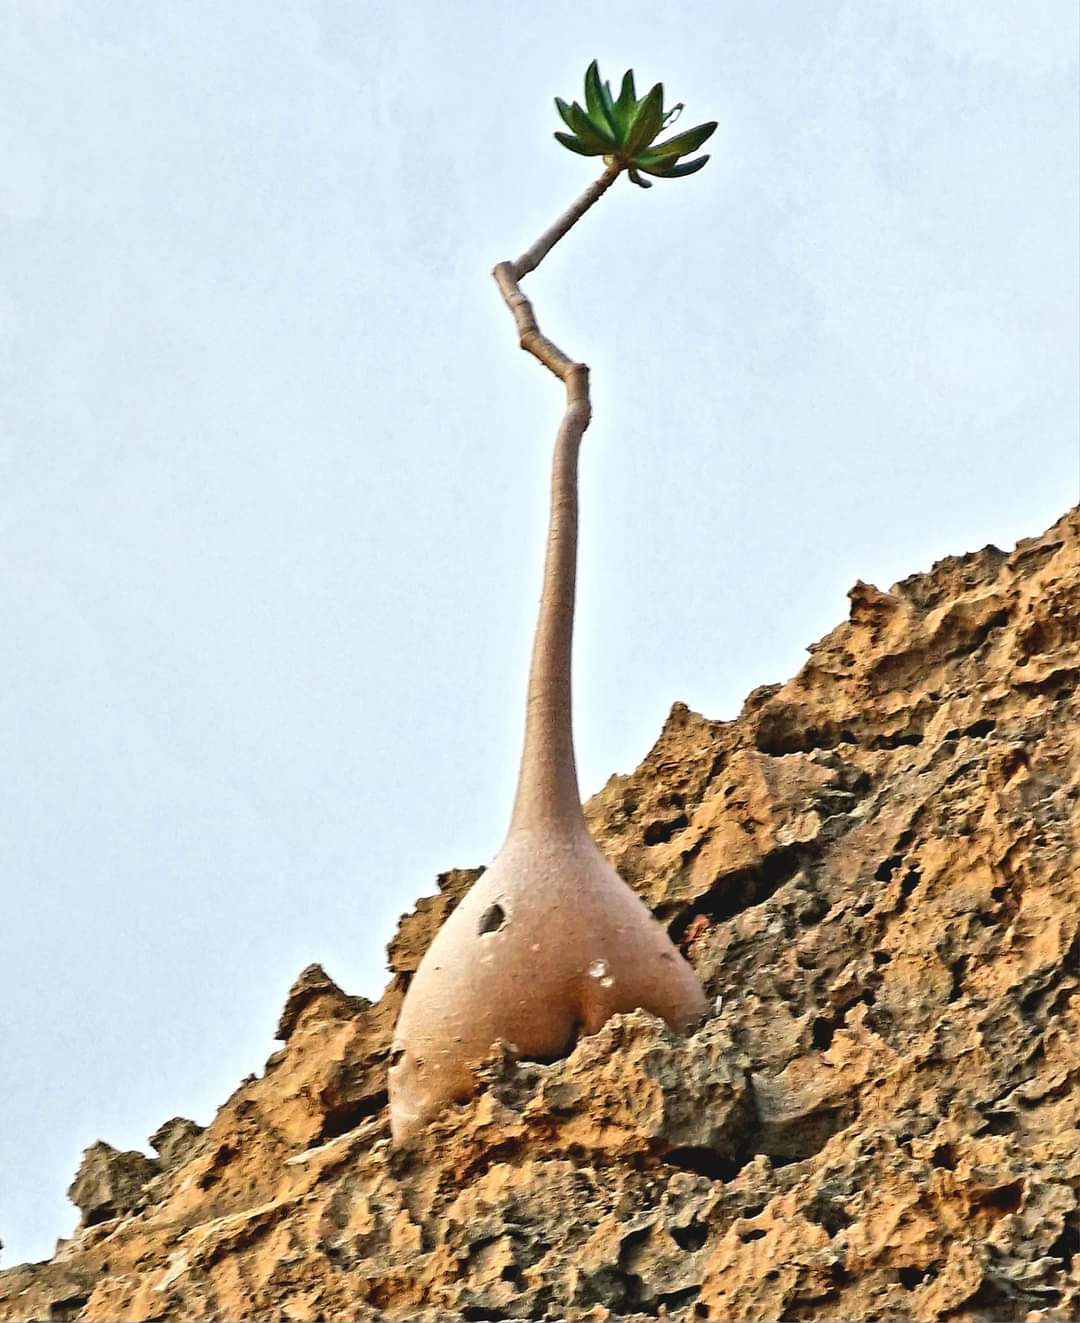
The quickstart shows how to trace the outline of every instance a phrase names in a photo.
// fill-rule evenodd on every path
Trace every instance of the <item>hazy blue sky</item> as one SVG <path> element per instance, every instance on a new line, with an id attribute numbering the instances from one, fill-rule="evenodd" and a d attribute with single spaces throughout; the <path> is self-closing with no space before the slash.
<path id="1" fill-rule="evenodd" d="M 666 83 L 690 122 L 720 120 L 704 173 L 642 192 L 622 182 L 528 283 L 549 333 L 593 369 L 595 421 L 585 440 L 575 719 L 584 792 L 639 762 L 675 698 L 716 717 L 734 715 L 748 689 L 792 675 L 808 644 L 842 618 L 856 577 L 886 585 L 942 556 L 1037 533 L 1078 499 L 1077 11 L 1074 0 L 755 0 L 657 5 L 406 0 L 5 0 L 0 9 L 0 805 L 0 1110 L 0 1226 L 5 1263 L 46 1255 L 77 1218 L 63 1196 L 84 1147 L 98 1137 L 129 1148 L 177 1112 L 205 1122 L 246 1072 L 260 1069 L 289 983 L 316 959 L 350 991 L 378 995 L 394 921 L 445 867 L 484 863 L 500 844 L 513 792 L 559 390 L 517 347 L 489 268 L 520 251 L 591 179 L 593 166 L 556 146 L 552 95 L 577 95 L 586 62 Z"/>

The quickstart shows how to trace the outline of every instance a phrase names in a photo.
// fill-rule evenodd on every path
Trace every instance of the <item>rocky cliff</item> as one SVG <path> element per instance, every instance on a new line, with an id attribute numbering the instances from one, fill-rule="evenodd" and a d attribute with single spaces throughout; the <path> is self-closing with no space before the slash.
<path id="1" fill-rule="evenodd" d="M 157 1158 L 93 1146 L 71 1189 L 82 1225 L 49 1262 L 0 1272 L 0 1319 L 442 1319 L 664 1317 L 694 1319 L 1059 1319 L 1080 1317 L 1080 542 L 1080 511 L 1074 510 L 1041 538 L 944 561 L 886 591 L 859 582 L 850 592 L 850 618 L 819 643 L 793 681 L 753 692 L 735 722 L 713 722 L 678 704 L 640 769 L 612 780 L 587 808 L 601 847 L 682 944 L 707 985 L 714 1012 L 695 1036 L 680 1040 L 644 1013 L 617 1018 L 554 1065 L 517 1060 L 511 1044 L 493 1045 L 478 1098 L 445 1114 L 412 1149 L 393 1154 L 387 1146 L 385 1051 L 403 991 L 433 933 L 478 874 L 451 871 L 403 922 L 389 949 L 392 981 L 378 1003 L 344 993 L 315 965 L 291 990 L 264 1075 L 244 1081 L 205 1131 L 177 1117 L 151 1137 Z"/>

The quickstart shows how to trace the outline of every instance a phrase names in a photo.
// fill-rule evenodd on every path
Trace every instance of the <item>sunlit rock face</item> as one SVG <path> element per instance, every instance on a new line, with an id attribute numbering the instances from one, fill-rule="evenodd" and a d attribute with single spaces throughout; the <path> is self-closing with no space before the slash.
<path id="1" fill-rule="evenodd" d="M 0 1272 L 0 1319 L 432 1319 L 638 1316 L 684 1318 L 1043 1320 L 1080 1317 L 1078 1218 L 1080 1106 L 1080 515 L 1074 510 L 1040 539 L 948 560 L 885 591 L 860 583 L 851 593 L 851 617 L 821 641 L 793 681 L 754 691 L 735 722 L 712 722 L 677 704 L 652 751 L 633 775 L 613 778 L 586 810 L 598 847 L 687 954 L 709 997 L 705 1025 L 684 1037 L 647 1012 L 620 1013 L 550 1064 L 500 1043 L 477 1066 L 477 1093 L 444 1109 L 402 1149 L 391 1150 L 386 1067 L 404 991 L 441 926 L 466 903 L 470 925 L 485 914 L 475 870 L 449 873 L 403 922 L 391 945 L 391 985 L 375 1004 L 345 993 L 318 967 L 297 979 L 264 1074 L 243 1082 L 202 1134 L 187 1125 L 168 1162 L 124 1162 L 121 1192 L 114 1152 L 99 1150 L 80 1189 L 86 1220 L 49 1262 Z"/>

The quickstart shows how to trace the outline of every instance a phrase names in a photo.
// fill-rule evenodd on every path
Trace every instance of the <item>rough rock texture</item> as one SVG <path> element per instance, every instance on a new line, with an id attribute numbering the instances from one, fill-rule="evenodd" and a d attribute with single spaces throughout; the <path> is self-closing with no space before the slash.
<path id="1" fill-rule="evenodd" d="M 478 1098 L 443 1115 L 413 1147 L 391 1154 L 386 1139 L 385 1051 L 405 986 L 427 942 L 478 874 L 453 871 L 403 924 L 390 949 L 393 980 L 377 1004 L 344 994 L 316 965 L 293 987 L 264 1076 L 243 1082 L 205 1132 L 167 1122 L 131 1191 L 132 1165 L 103 1145 L 76 1182 L 84 1223 L 49 1262 L 0 1272 L 0 1319 L 458 1319 L 644 1316 L 696 1319 L 1050 1320 L 1080 1318 L 1080 511 L 1071 512 L 1042 538 L 945 561 L 885 592 L 861 583 L 851 591 L 851 618 L 815 647 L 797 678 L 752 693 L 736 722 L 712 722 L 677 704 L 651 754 L 633 775 L 613 778 L 587 809 L 602 850 L 664 920 L 703 977 L 717 1011 L 691 1039 L 680 1039 L 643 1012 L 617 1018 L 553 1065 L 519 1060 L 511 1044 L 493 1044 Z"/>
<path id="2" fill-rule="evenodd" d="M 194 1150 L 197 1142 L 205 1129 L 191 1120 L 181 1117 L 174 1117 L 160 1126 L 149 1138 L 149 1144 L 157 1152 L 160 1165 L 164 1170 L 170 1170 L 186 1160 Z"/>
<path id="3" fill-rule="evenodd" d="M 90 1226 L 128 1212 L 136 1205 L 143 1188 L 159 1171 L 158 1164 L 138 1151 L 120 1152 L 101 1140 L 85 1150 L 78 1172 L 67 1192 L 69 1199 L 80 1209 L 82 1225 Z"/>

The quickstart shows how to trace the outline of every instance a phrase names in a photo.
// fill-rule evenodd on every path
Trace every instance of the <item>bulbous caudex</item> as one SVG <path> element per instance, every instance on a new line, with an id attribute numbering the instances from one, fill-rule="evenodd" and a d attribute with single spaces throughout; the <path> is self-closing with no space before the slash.
<path id="1" fill-rule="evenodd" d="M 507 837 L 495 859 L 440 929 L 421 961 L 404 999 L 391 1048 L 389 1079 L 391 1129 L 394 1145 L 403 1144 L 449 1103 L 476 1092 L 475 1068 L 499 1038 L 511 1042 L 524 1057 L 552 1060 L 568 1053 L 579 1034 L 595 1033 L 612 1014 L 643 1008 L 661 1017 L 677 1032 L 688 1032 L 704 1017 L 706 1001 L 697 976 L 651 913 L 605 859 L 589 834 L 580 806 L 571 725 L 571 657 L 577 550 L 577 464 L 579 444 L 590 417 L 587 367 L 571 360 L 541 333 L 519 282 L 616 179 L 623 167 L 613 164 L 519 260 L 501 263 L 493 273 L 517 323 L 521 344 L 566 384 L 567 405 L 555 444 L 549 528 L 541 600 L 530 673 L 525 738 L 514 807 Z"/>

